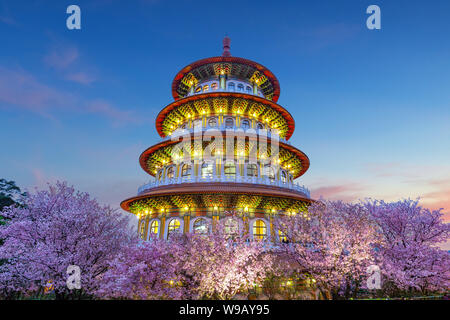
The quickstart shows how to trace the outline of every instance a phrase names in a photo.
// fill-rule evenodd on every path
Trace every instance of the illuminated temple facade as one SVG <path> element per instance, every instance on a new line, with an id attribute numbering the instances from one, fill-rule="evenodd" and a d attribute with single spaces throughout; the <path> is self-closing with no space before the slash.
<path id="1" fill-rule="evenodd" d="M 215 220 L 234 219 L 255 239 L 272 239 L 277 236 L 272 229 L 272 218 L 279 214 L 304 214 L 306 208 L 311 201 L 309 190 L 294 181 L 309 169 L 309 159 L 303 152 L 290 144 L 289 140 L 295 128 L 294 120 L 289 112 L 277 103 L 280 93 L 279 81 L 270 70 L 258 63 L 246 59 L 230 56 L 230 39 L 226 37 L 223 42 L 223 52 L 221 56 L 203 59 L 190 64 L 177 73 L 172 84 L 172 93 L 174 101 L 161 110 L 156 119 L 156 128 L 163 141 L 146 149 L 139 158 L 140 165 L 151 177 L 151 181 L 138 189 L 138 195 L 122 201 L 121 207 L 139 218 L 138 231 L 141 237 L 146 240 L 153 236 L 166 239 L 176 232 L 204 233 L 209 231 Z M 181 140 L 185 142 L 182 149 L 178 146 Z"/>

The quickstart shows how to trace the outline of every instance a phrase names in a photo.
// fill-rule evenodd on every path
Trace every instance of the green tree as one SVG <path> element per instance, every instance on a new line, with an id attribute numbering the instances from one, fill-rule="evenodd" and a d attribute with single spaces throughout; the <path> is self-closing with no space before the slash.
<path id="1" fill-rule="evenodd" d="M 4 219 L 1 214 L 4 208 L 13 205 L 22 205 L 22 198 L 27 195 L 19 188 L 14 181 L 9 181 L 5 179 L 0 179 L 0 224 L 2 224 Z"/>

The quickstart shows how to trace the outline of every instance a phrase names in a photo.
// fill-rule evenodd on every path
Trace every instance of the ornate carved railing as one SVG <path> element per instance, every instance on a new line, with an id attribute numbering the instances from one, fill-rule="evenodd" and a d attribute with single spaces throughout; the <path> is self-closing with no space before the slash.
<path id="1" fill-rule="evenodd" d="M 153 188 L 161 186 L 185 183 L 198 183 L 221 182 L 249 183 L 254 184 L 259 184 L 273 186 L 290 189 L 304 194 L 308 198 L 310 198 L 310 191 L 304 186 L 297 183 L 285 182 L 274 180 L 272 180 L 267 177 L 259 177 L 243 176 L 237 175 L 238 176 L 229 175 L 231 176 L 224 175 L 226 176 L 203 176 L 191 177 L 167 178 L 161 181 L 152 181 L 139 187 L 138 191 L 138 195 L 148 191 Z"/>

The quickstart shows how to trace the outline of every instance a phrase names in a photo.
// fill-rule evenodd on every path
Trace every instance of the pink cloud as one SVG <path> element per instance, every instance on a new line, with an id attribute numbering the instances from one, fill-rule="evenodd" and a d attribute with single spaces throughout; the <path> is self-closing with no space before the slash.
<path id="1" fill-rule="evenodd" d="M 65 79 L 82 84 L 86 85 L 90 84 L 96 80 L 95 77 L 84 72 L 77 72 L 73 73 L 70 73 L 65 76 Z"/>
<path id="2" fill-rule="evenodd" d="M 69 47 L 62 50 L 58 49 L 53 50 L 48 54 L 44 58 L 45 63 L 54 68 L 60 70 L 66 69 L 76 61 L 79 57 L 79 53 L 77 48 L 73 47 Z"/>
<path id="3" fill-rule="evenodd" d="M 59 91 L 40 82 L 32 75 L 22 70 L 11 70 L 6 68 L 0 67 L 0 102 L 30 110 L 47 116 L 47 110 L 51 108 L 60 108 L 65 106 L 74 97 L 70 94 Z"/>
<path id="4" fill-rule="evenodd" d="M 41 82 L 32 75 L 23 70 L 12 70 L 0 66 L 0 107 L 11 109 L 21 109 L 28 110 L 49 118 L 54 118 L 55 112 L 62 111 L 89 113 L 94 113 L 114 121 L 115 125 L 141 122 L 143 118 L 134 116 L 132 111 L 120 109 L 113 104 L 102 99 L 87 100 L 67 92 L 49 86 Z"/>
<path id="5" fill-rule="evenodd" d="M 116 124 L 122 123 L 132 122 L 136 122 L 137 117 L 134 117 L 130 111 L 124 111 L 114 106 L 108 102 L 101 99 L 97 99 L 87 103 L 87 110 L 88 112 L 101 114 L 111 119 L 116 121 Z"/>
<path id="6" fill-rule="evenodd" d="M 362 196 L 360 191 L 364 188 L 360 184 L 356 183 L 344 183 L 346 184 L 332 185 L 324 186 L 312 188 L 311 193 L 313 198 L 318 198 L 322 197 L 326 199 L 334 200 L 353 201 L 360 199 Z"/>
<path id="7" fill-rule="evenodd" d="M 76 47 L 63 44 L 60 44 L 44 57 L 44 62 L 49 66 L 53 68 L 58 71 L 65 80 L 72 81 L 84 85 L 88 85 L 95 81 L 96 77 L 89 72 L 81 70 L 85 68 L 80 60 L 80 55 L 79 51 Z"/>

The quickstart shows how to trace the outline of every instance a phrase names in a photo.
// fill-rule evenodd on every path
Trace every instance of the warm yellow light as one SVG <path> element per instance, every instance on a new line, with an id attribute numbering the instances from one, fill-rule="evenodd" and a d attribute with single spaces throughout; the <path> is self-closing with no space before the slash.
<path id="1" fill-rule="evenodd" d="M 275 210 L 276 209 L 272 208 L 272 212 L 275 212 Z"/>
<path id="2" fill-rule="evenodd" d="M 150 212 L 147 210 L 145 210 L 145 214 L 148 214 Z"/>
<path id="3" fill-rule="evenodd" d="M 218 207 L 216 206 L 214 206 L 214 210 L 218 210 Z"/>
<path id="4" fill-rule="evenodd" d="M 188 208 L 187 205 L 186 207 L 185 205 L 184 210 L 186 210 L 187 212 Z"/>
<path id="5" fill-rule="evenodd" d="M 248 207 L 247 205 L 244 209 L 245 212 L 248 212 Z"/>

